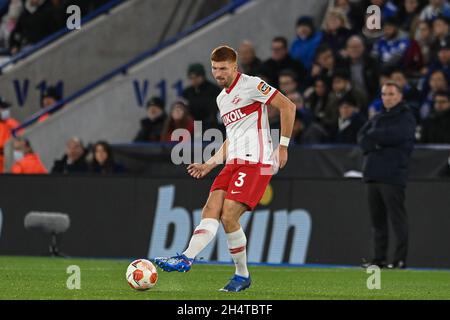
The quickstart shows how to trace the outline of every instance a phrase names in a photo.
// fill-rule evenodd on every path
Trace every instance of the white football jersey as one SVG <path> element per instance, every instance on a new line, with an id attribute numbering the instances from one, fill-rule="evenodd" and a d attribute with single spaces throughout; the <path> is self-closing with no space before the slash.
<path id="1" fill-rule="evenodd" d="M 238 159 L 267 164 L 273 164 L 271 158 L 273 148 L 267 112 L 267 107 L 278 91 L 259 78 L 239 73 L 230 88 L 223 89 L 217 98 L 217 103 L 223 123 L 226 128 L 227 137 L 229 141 L 227 153 L 227 160 Z"/>

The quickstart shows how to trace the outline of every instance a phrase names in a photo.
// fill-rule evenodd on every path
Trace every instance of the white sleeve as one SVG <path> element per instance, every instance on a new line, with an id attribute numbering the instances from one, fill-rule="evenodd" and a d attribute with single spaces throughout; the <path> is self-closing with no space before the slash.
<path id="1" fill-rule="evenodd" d="M 250 100 L 251 99 L 268 105 L 278 92 L 278 90 L 268 84 L 264 81 L 258 77 L 248 77 L 247 87 L 248 92 Z"/>

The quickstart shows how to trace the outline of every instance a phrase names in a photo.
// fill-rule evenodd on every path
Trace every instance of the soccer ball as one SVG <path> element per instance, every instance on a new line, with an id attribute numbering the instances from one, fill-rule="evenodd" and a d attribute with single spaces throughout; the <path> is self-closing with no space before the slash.
<path id="1" fill-rule="evenodd" d="M 127 269 L 126 274 L 126 278 L 129 284 L 133 289 L 140 290 L 146 290 L 151 288 L 155 286 L 158 278 L 156 267 L 149 261 L 144 259 L 139 259 L 130 263 Z"/>

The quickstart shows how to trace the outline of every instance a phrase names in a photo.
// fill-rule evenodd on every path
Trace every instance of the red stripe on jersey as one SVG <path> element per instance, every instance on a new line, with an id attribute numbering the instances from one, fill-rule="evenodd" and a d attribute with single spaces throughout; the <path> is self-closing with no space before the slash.
<path id="1" fill-rule="evenodd" d="M 233 89 L 237 83 L 241 75 L 240 71 L 239 73 L 238 71 L 237 75 L 232 83 L 229 88 L 226 89 L 226 93 L 229 94 Z"/>
<path id="2" fill-rule="evenodd" d="M 198 234 L 202 234 L 207 233 L 207 230 L 205 229 L 197 229 L 199 230 L 195 230 L 193 234 L 195 235 Z"/>
<path id="3" fill-rule="evenodd" d="M 275 91 L 269 99 L 267 100 L 266 105 L 269 105 L 273 99 L 277 94 L 277 93 L 280 91 L 276 90 Z"/>
<path id="4" fill-rule="evenodd" d="M 258 118 L 257 122 L 258 132 L 258 140 L 260 148 L 259 161 L 261 164 L 263 161 L 263 154 L 264 150 L 262 132 L 262 108 L 259 108 L 258 111 Z"/>
<path id="5" fill-rule="evenodd" d="M 231 248 L 229 250 L 231 254 L 236 254 L 245 250 L 246 247 L 245 246 L 241 246 L 243 247 Z"/>
<path id="6" fill-rule="evenodd" d="M 235 109 L 229 112 L 222 116 L 222 120 L 225 126 L 226 126 L 239 120 L 254 112 L 259 110 L 261 107 L 262 103 L 258 102 L 255 102 L 251 104 L 240 108 Z"/>

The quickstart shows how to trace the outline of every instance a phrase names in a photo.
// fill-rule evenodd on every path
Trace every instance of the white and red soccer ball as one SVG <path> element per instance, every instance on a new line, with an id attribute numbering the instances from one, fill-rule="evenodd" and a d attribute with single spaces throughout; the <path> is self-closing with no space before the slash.
<path id="1" fill-rule="evenodd" d="M 129 284 L 133 289 L 140 290 L 146 290 L 151 288 L 155 286 L 158 278 L 158 274 L 156 268 L 150 261 L 143 259 L 139 259 L 130 263 L 127 269 L 126 274 L 126 278 Z"/>

